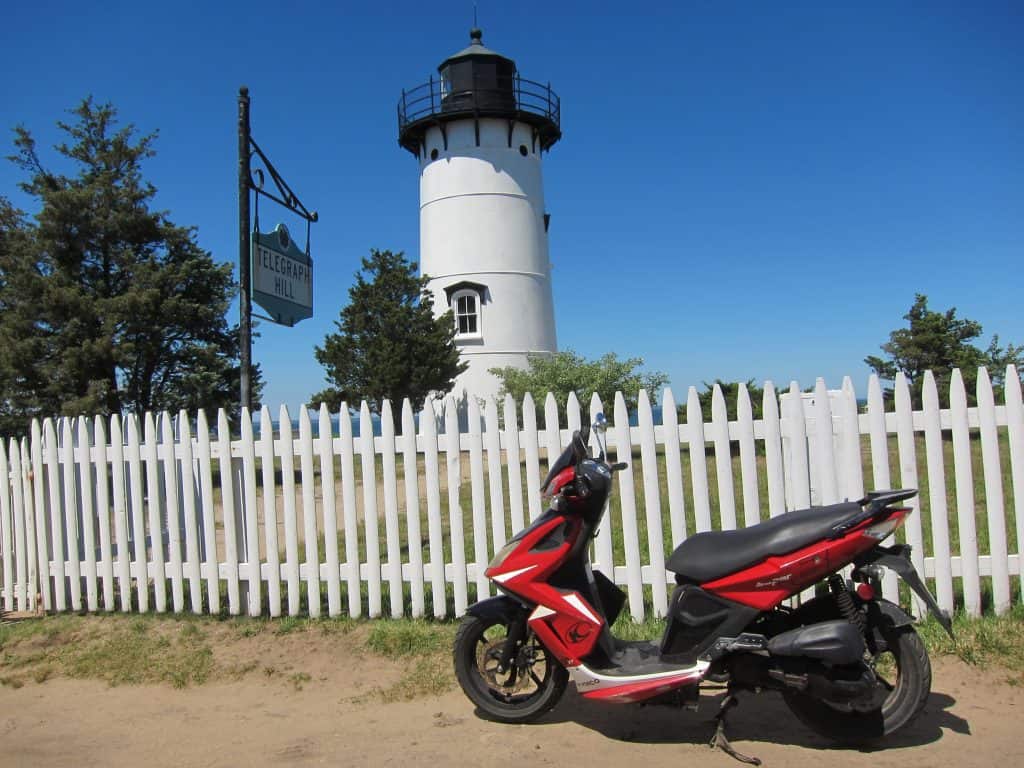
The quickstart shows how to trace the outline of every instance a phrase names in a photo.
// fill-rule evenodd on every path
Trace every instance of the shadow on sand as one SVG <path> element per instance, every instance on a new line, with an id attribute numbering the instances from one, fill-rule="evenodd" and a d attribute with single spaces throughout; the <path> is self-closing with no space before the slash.
<path id="1" fill-rule="evenodd" d="M 707 744 L 715 731 L 714 719 L 724 696 L 724 690 L 702 693 L 698 712 L 658 706 L 612 705 L 589 701 L 569 690 L 558 706 L 537 724 L 574 722 L 612 740 L 639 743 L 676 743 Z M 811 731 L 792 714 L 778 693 L 767 692 L 760 694 L 740 693 L 740 705 L 729 712 L 727 734 L 735 741 L 769 743 L 823 750 L 851 748 L 839 745 Z M 950 695 L 932 692 L 920 716 L 903 730 L 872 745 L 852 748 L 864 752 L 921 746 L 940 740 L 944 730 L 970 735 L 970 724 L 951 710 L 956 702 Z"/>

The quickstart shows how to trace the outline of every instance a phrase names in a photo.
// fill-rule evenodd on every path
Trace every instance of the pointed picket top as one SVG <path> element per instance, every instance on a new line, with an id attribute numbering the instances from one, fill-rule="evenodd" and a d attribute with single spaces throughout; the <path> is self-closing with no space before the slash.
<path id="1" fill-rule="evenodd" d="M 1003 493 L 994 397 L 987 369 L 980 366 L 976 383 L 977 406 L 979 421 L 986 508 L 989 534 L 989 550 L 992 572 L 993 606 L 998 616 L 1010 609 L 1010 593 Z"/>
<path id="2" fill-rule="evenodd" d="M 706 448 L 703 417 L 697 388 L 691 385 L 688 390 L 686 414 L 689 437 L 689 453 L 691 468 L 691 478 L 694 500 L 695 525 L 697 532 L 711 531 L 712 527 L 706 460 Z"/>
<path id="3" fill-rule="evenodd" d="M 783 461 L 781 427 L 778 396 L 772 380 L 767 380 L 764 385 L 762 401 L 762 418 L 764 427 L 765 453 L 765 468 L 767 476 L 767 484 L 769 517 L 775 517 L 785 512 L 785 488 L 784 479 L 785 473 Z"/>

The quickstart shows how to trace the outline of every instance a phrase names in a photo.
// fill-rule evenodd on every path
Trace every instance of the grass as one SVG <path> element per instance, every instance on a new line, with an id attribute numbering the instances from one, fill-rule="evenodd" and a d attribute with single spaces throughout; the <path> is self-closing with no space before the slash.
<path id="1" fill-rule="evenodd" d="M 217 681 L 237 680 L 250 675 L 276 680 L 296 693 L 317 682 L 308 670 L 267 663 L 262 654 L 267 650 L 261 639 L 295 643 L 291 648 L 305 649 L 319 638 L 330 640 L 330 654 L 346 658 L 372 658 L 397 662 L 401 675 L 396 682 L 375 687 L 352 701 L 402 701 L 443 693 L 455 687 L 451 663 L 451 650 L 456 630 L 455 622 L 406 619 L 365 621 L 328 619 L 230 619 L 148 616 L 64 616 L 25 620 L 0 627 L 0 686 L 16 689 L 59 677 L 98 680 L 112 685 L 166 684 L 179 689 Z M 950 655 L 974 667 L 1004 674 L 1011 685 L 1024 685 L 1024 608 L 1018 606 L 1003 617 L 985 616 L 975 619 L 958 613 L 954 621 L 955 639 L 951 640 L 933 619 L 917 625 L 933 659 Z M 627 618 L 618 620 L 613 631 L 625 639 L 659 639 L 664 625 L 653 617 L 637 624 Z M 231 662 L 220 657 L 225 645 L 231 648 Z"/>

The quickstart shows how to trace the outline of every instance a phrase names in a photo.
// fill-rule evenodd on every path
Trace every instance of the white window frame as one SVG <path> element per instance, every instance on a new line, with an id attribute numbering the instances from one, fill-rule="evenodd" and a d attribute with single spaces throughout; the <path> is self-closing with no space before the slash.
<path id="1" fill-rule="evenodd" d="M 451 306 L 454 314 L 455 330 L 455 337 L 457 340 L 482 338 L 482 302 L 480 293 L 476 290 L 470 289 L 462 289 L 453 293 L 451 297 Z M 459 299 L 464 298 L 472 299 L 475 308 L 476 328 L 476 332 L 460 332 L 459 327 Z M 469 317 L 468 313 L 462 316 Z"/>

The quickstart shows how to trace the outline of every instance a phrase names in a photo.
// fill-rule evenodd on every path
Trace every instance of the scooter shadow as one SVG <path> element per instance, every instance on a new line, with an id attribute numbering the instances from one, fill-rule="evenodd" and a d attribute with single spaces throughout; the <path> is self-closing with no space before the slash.
<path id="1" fill-rule="evenodd" d="M 569 690 L 558 706 L 538 724 L 574 722 L 613 740 L 640 743 L 681 743 L 708 744 L 715 730 L 714 718 L 725 695 L 724 691 L 703 694 L 697 712 L 661 706 L 611 705 L 585 699 Z M 817 749 L 849 749 L 812 732 L 792 714 L 778 693 L 764 692 L 760 694 L 740 693 L 738 706 L 730 710 L 727 721 L 727 735 L 736 741 L 761 742 Z M 970 735 L 969 722 L 951 711 L 956 702 L 950 695 L 932 692 L 921 715 L 907 727 L 873 745 L 851 748 L 863 752 L 920 746 L 940 740 L 944 730 Z"/>

